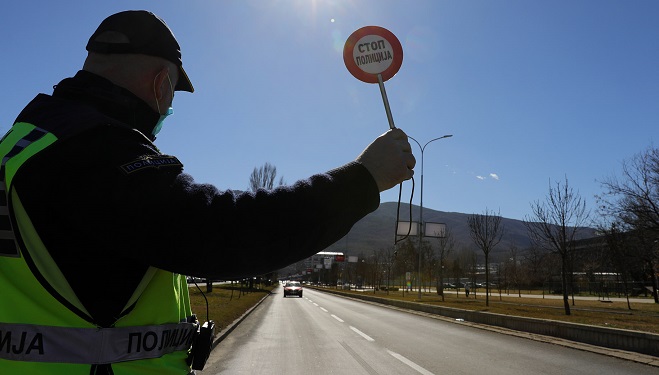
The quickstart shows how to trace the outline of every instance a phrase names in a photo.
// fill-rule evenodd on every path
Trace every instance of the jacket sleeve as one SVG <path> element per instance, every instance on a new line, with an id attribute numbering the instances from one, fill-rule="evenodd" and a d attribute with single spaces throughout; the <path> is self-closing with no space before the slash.
<path id="1" fill-rule="evenodd" d="M 182 172 L 182 166 L 176 163 L 141 165 L 145 158 L 161 155 L 157 149 L 139 133 L 119 129 L 99 128 L 62 143 L 25 168 L 19 187 L 25 198 L 28 211 L 44 241 L 56 258 L 78 269 L 89 269 L 79 264 L 123 264 L 126 269 L 137 265 L 152 266 L 181 274 L 222 278 L 234 278 L 259 274 L 278 269 L 322 250 L 344 236 L 357 221 L 378 207 L 379 195 L 376 184 L 369 172 L 360 164 L 352 162 L 341 167 L 271 191 L 261 190 L 255 193 L 220 191 L 212 185 L 195 183 L 192 177 Z"/>
<path id="2" fill-rule="evenodd" d="M 378 207 L 379 196 L 375 183 L 367 170 L 358 163 L 351 163 L 323 174 L 318 174 L 289 186 L 283 186 L 270 191 L 260 190 L 255 193 L 235 193 L 231 191 L 219 192 L 214 186 L 195 184 L 190 176 L 183 174 L 177 176 L 171 188 L 163 190 L 170 196 L 161 196 L 161 203 L 153 202 L 158 219 L 152 229 L 160 234 L 143 246 L 144 251 L 139 253 L 143 261 L 155 266 L 184 274 L 223 278 L 231 278 L 259 274 L 278 269 L 316 253 L 343 237 L 357 221 Z"/>

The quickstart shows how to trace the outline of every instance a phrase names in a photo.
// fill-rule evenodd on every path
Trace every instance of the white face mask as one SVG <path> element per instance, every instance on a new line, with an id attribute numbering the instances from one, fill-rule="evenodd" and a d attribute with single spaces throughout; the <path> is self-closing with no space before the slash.
<path id="1" fill-rule="evenodd" d="M 165 119 L 169 116 L 173 114 L 173 108 L 171 105 L 164 114 L 160 114 L 160 117 L 152 131 L 152 135 L 155 136 L 159 133 L 162 128 L 162 125 Z M 172 94 L 172 98 L 173 100 L 174 93 L 173 88 L 169 74 L 167 74 L 167 78 L 169 82 L 170 88 Z M 158 111 L 158 113 L 160 113 L 160 109 L 158 101 L 156 96 L 156 103 Z M 156 94 L 155 87 L 155 77 L 154 80 L 154 95 Z"/>

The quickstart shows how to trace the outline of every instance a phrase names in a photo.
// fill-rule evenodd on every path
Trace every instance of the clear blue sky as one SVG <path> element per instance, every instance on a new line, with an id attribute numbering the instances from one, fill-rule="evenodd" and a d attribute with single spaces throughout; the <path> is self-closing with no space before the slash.
<path id="1" fill-rule="evenodd" d="M 2 47 L 0 133 L 5 133 L 21 109 L 39 92 L 52 93 L 52 86 L 80 69 L 86 55 L 85 42 L 104 17 L 125 9 L 149 9 L 167 21 L 182 46 L 183 62 L 197 92 L 176 94 L 174 113 L 165 123 L 156 144 L 164 153 L 176 155 L 198 182 L 212 183 L 221 189 L 246 189 L 252 169 L 270 161 L 288 184 L 353 160 L 371 140 L 389 128 L 377 85 L 364 83 L 350 76 L 342 60 L 343 43 L 355 29 L 374 24 L 391 30 L 403 44 L 404 60 L 400 72 L 385 84 L 396 125 L 422 143 L 449 133 L 454 137 L 430 143 L 424 154 L 424 207 L 452 212 L 481 213 L 487 208 L 509 218 L 524 219 L 530 212 L 531 202 L 546 199 L 549 181 L 561 181 L 566 177 L 594 209 L 594 195 L 601 192 L 599 180 L 619 172 L 621 161 L 659 142 L 659 2 L 654 0 L 618 1 L 564 1 L 323 0 L 51 1 L 7 1 L 0 13 L 0 39 Z M 420 150 L 412 144 L 419 163 L 414 204 L 419 204 Z M 397 201 L 397 187 L 382 194 L 382 202 Z M 410 182 L 405 184 L 403 201 L 409 199 Z"/>

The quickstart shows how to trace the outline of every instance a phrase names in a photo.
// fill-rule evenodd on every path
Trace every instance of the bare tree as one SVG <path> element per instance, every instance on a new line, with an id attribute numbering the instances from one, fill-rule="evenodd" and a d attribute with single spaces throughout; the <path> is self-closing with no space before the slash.
<path id="1" fill-rule="evenodd" d="M 609 257 L 618 274 L 621 276 L 623 285 L 623 290 L 626 297 L 628 310 L 632 310 L 629 297 L 629 288 L 628 283 L 630 271 L 629 256 L 627 256 L 628 247 L 626 245 L 625 233 L 621 233 L 617 224 L 613 223 L 608 227 L 600 227 L 599 230 L 604 234 L 604 238 L 606 242 L 605 256 Z"/>
<path id="2" fill-rule="evenodd" d="M 434 267 L 435 269 L 437 259 L 436 259 L 431 243 L 425 240 L 422 243 L 421 253 L 422 257 L 422 262 L 421 264 L 424 269 L 423 273 L 427 275 L 427 284 L 423 284 L 423 276 L 420 282 L 421 287 L 426 286 L 428 292 L 432 284 L 432 278 Z"/>
<path id="3" fill-rule="evenodd" d="M 525 271 L 527 279 L 531 286 L 543 286 L 549 277 L 550 276 L 547 264 L 547 252 L 543 249 L 541 249 L 536 246 L 531 246 L 526 251 L 523 258 Z M 544 294 L 544 286 L 542 289 Z"/>
<path id="4" fill-rule="evenodd" d="M 622 178 L 612 177 L 608 178 L 601 183 L 606 192 L 597 198 L 602 211 L 620 220 L 629 227 L 653 231 L 659 236 L 659 148 L 648 147 L 648 149 L 634 156 L 628 161 L 624 161 L 622 165 Z"/>
<path id="5" fill-rule="evenodd" d="M 269 190 L 273 189 L 277 173 L 276 167 L 271 164 L 267 162 L 259 168 L 255 167 L 250 177 L 249 183 L 251 192 L 256 192 L 259 188 L 263 188 Z M 272 280 L 274 277 L 274 272 L 271 272 L 263 276 L 267 280 Z M 279 181 L 279 185 L 284 185 L 283 175 Z M 250 287 L 252 287 L 254 282 L 250 278 Z"/>
<path id="6" fill-rule="evenodd" d="M 403 275 L 413 270 L 418 269 L 418 261 L 419 257 L 415 240 L 414 242 L 410 236 L 403 241 L 398 243 L 396 253 L 395 264 L 396 274 Z M 408 289 L 407 285 L 402 289 Z M 410 274 L 414 275 L 417 274 L 413 272 Z"/>
<path id="7" fill-rule="evenodd" d="M 382 284 L 382 262 L 383 250 L 381 249 L 378 251 L 373 250 L 372 260 L 373 260 L 371 267 L 372 275 L 372 283 L 374 290 L 374 295 L 377 289 L 381 288 Z"/>
<path id="8" fill-rule="evenodd" d="M 471 293 L 474 297 L 475 300 L 477 297 L 476 277 L 478 272 L 478 268 L 476 252 L 470 249 L 467 253 L 468 259 L 468 267 L 469 271 L 470 281 Z"/>
<path id="9" fill-rule="evenodd" d="M 276 178 L 277 172 L 276 167 L 271 164 L 267 162 L 264 165 L 258 168 L 255 167 L 250 177 L 249 185 L 252 192 L 256 192 L 260 188 L 264 189 L 269 190 L 274 188 L 274 182 Z M 279 185 L 284 185 L 283 175 L 279 180 Z"/>
<path id="10" fill-rule="evenodd" d="M 485 258 L 486 292 L 486 306 L 489 306 L 489 290 L 490 286 L 489 277 L 489 255 L 493 248 L 500 242 L 504 232 L 504 226 L 502 223 L 502 218 L 499 213 L 496 214 L 486 208 L 483 214 L 473 214 L 468 217 L 468 224 L 470 231 L 470 236 L 479 249 L 483 251 Z"/>
<path id="11" fill-rule="evenodd" d="M 390 285 L 391 280 L 392 268 L 394 264 L 397 253 L 394 247 L 392 246 L 380 250 L 380 257 L 383 263 L 383 267 L 386 272 L 386 291 L 388 295 L 391 288 Z"/>
<path id="12" fill-rule="evenodd" d="M 453 261 L 452 270 L 456 292 L 456 298 L 459 294 L 459 284 L 463 274 L 463 261 L 462 257 L 458 256 L 456 256 Z"/>
<path id="13" fill-rule="evenodd" d="M 518 254 L 518 250 L 517 246 L 512 242 L 509 247 L 509 256 L 506 263 L 506 267 L 507 279 L 509 280 L 509 284 L 516 286 L 518 290 L 518 296 L 521 297 L 521 274 L 519 264 Z"/>
<path id="14" fill-rule="evenodd" d="M 438 244 L 439 244 L 437 253 L 438 257 L 437 271 L 438 275 L 437 280 L 437 294 L 442 295 L 442 301 L 444 301 L 443 281 L 444 279 L 444 271 L 446 264 L 446 259 L 449 255 L 453 249 L 455 245 L 455 239 L 451 230 L 447 226 L 444 237 L 438 237 Z"/>
<path id="15" fill-rule="evenodd" d="M 557 182 L 554 186 L 549 182 L 549 192 L 544 203 L 538 200 L 531 204 L 532 217 L 527 217 L 524 223 L 528 231 L 530 239 L 537 245 L 559 255 L 561 260 L 561 281 L 564 305 L 566 315 L 571 315 L 568 299 L 568 292 L 569 262 L 572 251 L 573 241 L 577 239 L 577 235 L 588 219 L 589 213 L 586 209 L 586 202 L 581 197 L 579 193 L 570 188 L 566 177 L 564 183 Z"/>
<path id="16" fill-rule="evenodd" d="M 634 255 L 645 262 L 652 285 L 656 303 L 659 303 L 658 281 L 657 276 L 659 272 L 659 148 L 650 147 L 622 163 L 622 177 L 609 177 L 601 183 L 605 191 L 598 199 L 598 209 L 603 216 L 608 216 L 610 221 L 617 224 L 620 230 L 629 232 L 634 231 L 636 237 L 643 236 L 637 239 L 646 246 L 636 247 L 638 253 Z"/>

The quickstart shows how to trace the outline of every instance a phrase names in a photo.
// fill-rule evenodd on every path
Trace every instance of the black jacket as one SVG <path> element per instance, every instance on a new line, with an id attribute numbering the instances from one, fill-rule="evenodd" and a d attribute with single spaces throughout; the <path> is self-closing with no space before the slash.
<path id="1" fill-rule="evenodd" d="M 260 274 L 280 268 L 320 251 L 345 235 L 356 221 L 377 208 L 379 201 L 377 186 L 368 171 L 359 163 L 350 163 L 339 168 L 274 190 L 237 194 L 231 191 L 219 191 L 213 185 L 195 183 L 174 157 L 164 158 L 148 136 L 159 116 L 145 103 L 131 93 L 94 74 L 83 71 L 57 85 L 52 96 L 40 94 L 18 115 L 17 122 L 28 122 L 55 132 L 66 127 L 70 135 L 28 161 L 15 177 L 14 186 L 44 243 L 84 305 L 100 323 L 113 321 L 132 293 L 149 265 L 181 274 L 228 279 Z"/>

